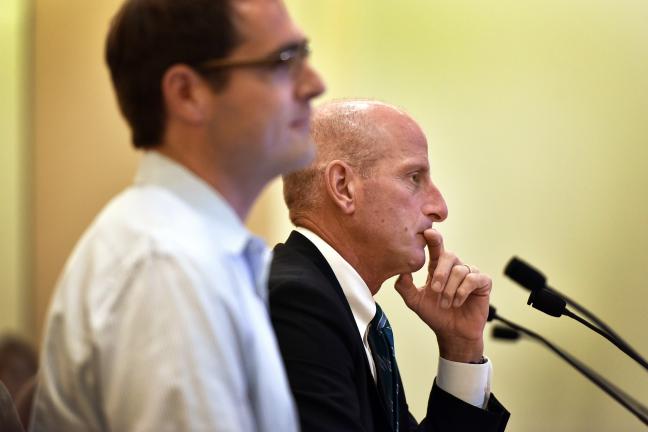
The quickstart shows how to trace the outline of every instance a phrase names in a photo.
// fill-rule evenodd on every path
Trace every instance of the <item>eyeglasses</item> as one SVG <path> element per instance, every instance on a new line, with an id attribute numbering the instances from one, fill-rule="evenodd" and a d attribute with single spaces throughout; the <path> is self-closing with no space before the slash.
<path id="1" fill-rule="evenodd" d="M 303 63 L 310 53 L 310 49 L 306 40 L 302 42 L 293 44 L 283 47 L 276 51 L 260 59 L 240 60 L 216 59 L 207 61 L 197 65 L 196 68 L 203 71 L 213 71 L 237 68 L 266 68 L 274 70 L 284 68 L 288 69 L 291 73 L 295 73 L 300 70 Z"/>

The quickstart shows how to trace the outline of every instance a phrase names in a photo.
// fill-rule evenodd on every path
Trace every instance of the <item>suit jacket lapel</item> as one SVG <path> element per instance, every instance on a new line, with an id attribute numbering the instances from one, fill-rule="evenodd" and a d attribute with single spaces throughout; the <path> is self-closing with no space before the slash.
<path id="1" fill-rule="evenodd" d="M 288 247 L 299 253 L 313 262 L 330 284 L 331 288 L 334 289 L 343 304 L 352 328 L 358 336 L 356 339 L 360 349 L 364 352 L 364 344 L 357 330 L 354 317 L 345 295 L 332 269 L 324 257 L 314 244 L 304 236 L 298 232 L 292 231 L 285 244 Z M 367 382 L 374 383 L 369 390 L 377 400 L 381 400 L 381 397 L 376 386 L 366 355 L 364 361 L 364 368 L 367 375 Z"/>

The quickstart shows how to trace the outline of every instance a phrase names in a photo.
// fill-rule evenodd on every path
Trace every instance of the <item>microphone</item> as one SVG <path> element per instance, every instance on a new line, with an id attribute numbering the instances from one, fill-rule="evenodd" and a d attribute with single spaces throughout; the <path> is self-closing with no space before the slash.
<path id="1" fill-rule="evenodd" d="M 558 317 L 565 315 L 579 322 L 605 338 L 648 371 L 648 362 L 622 338 L 592 313 L 568 297 L 547 285 L 545 276 L 541 272 L 517 257 L 513 257 L 506 266 L 504 274 L 525 288 L 531 291 L 527 304 L 553 317 Z M 593 321 L 598 327 L 594 326 L 565 307 L 569 304 Z"/>
<path id="2" fill-rule="evenodd" d="M 567 352 L 563 350 L 538 334 L 506 319 L 497 314 L 495 307 L 489 305 L 489 310 L 488 321 L 496 320 L 504 323 L 506 327 L 513 332 L 527 336 L 531 339 L 539 342 L 548 348 L 573 367 L 621 405 L 637 417 L 644 424 L 648 425 L 648 409 L 638 401 L 610 382 Z M 498 330 L 498 335 L 503 334 Z M 515 340 L 512 337 L 508 340 Z M 495 328 L 492 333 L 495 334 Z"/>
<path id="3" fill-rule="evenodd" d="M 524 261 L 514 256 L 505 267 L 504 274 L 521 286 L 533 292 L 545 289 L 563 298 L 568 304 L 591 320 L 599 327 L 608 333 L 613 337 L 617 339 L 622 340 L 620 336 L 617 334 L 597 317 L 585 308 L 572 299 L 561 293 L 555 289 L 547 285 L 546 278 L 543 273 Z"/>
<path id="4" fill-rule="evenodd" d="M 563 298 L 566 302 L 588 318 L 613 337 L 621 341 L 627 345 L 618 334 L 617 334 L 597 317 L 585 308 L 572 299 L 561 293 L 555 289 L 547 285 L 546 278 L 543 273 L 521 259 L 515 256 L 511 258 L 504 271 L 504 274 L 523 287 L 533 292 L 545 289 Z"/>
<path id="5" fill-rule="evenodd" d="M 518 258 L 514 256 L 510 260 L 504 270 L 504 274 L 520 285 L 532 291 L 539 290 L 547 287 L 546 278 L 540 271 Z"/>
<path id="6" fill-rule="evenodd" d="M 551 291 L 545 288 L 533 291 L 532 291 L 527 302 L 527 304 L 553 317 L 560 317 L 567 311 L 566 302 L 563 298 Z"/>
<path id="7" fill-rule="evenodd" d="M 493 338 L 505 341 L 517 341 L 521 336 L 520 332 L 511 328 L 504 326 L 500 325 L 496 325 L 492 327 L 492 332 L 491 334 Z"/>

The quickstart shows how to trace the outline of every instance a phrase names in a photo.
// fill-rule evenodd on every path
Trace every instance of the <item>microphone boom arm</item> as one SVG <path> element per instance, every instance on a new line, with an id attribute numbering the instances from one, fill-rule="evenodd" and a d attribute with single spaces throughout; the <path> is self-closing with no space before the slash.
<path id="1" fill-rule="evenodd" d="M 648 408 L 581 362 L 543 337 L 536 333 L 512 322 L 498 315 L 492 307 L 492 311 L 488 317 L 502 322 L 511 328 L 520 332 L 540 342 L 568 363 L 626 409 L 632 413 L 642 422 L 648 426 Z"/>

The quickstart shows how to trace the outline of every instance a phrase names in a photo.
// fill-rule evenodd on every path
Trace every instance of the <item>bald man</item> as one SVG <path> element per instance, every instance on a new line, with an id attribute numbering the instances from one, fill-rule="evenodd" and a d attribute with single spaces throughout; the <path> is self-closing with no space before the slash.
<path id="1" fill-rule="evenodd" d="M 276 246 L 270 276 L 271 315 L 304 431 L 504 431 L 509 414 L 490 392 L 490 362 L 483 355 L 483 330 L 487 319 L 491 278 L 445 249 L 442 236 L 432 225 L 447 218 L 446 202 L 430 178 L 427 141 L 418 124 L 402 110 L 377 101 L 334 101 L 319 108 L 313 117 L 312 132 L 319 154 L 310 166 L 284 178 L 284 194 L 292 222 L 298 227 L 284 244 Z M 388 278 L 399 274 L 395 287 L 405 302 L 436 334 L 441 358 L 428 403 L 426 418 L 419 425 L 409 412 L 396 361 L 389 321 L 373 297 Z M 430 256 L 428 282 L 421 288 L 414 286 L 411 274 L 424 266 L 426 246 Z"/>

